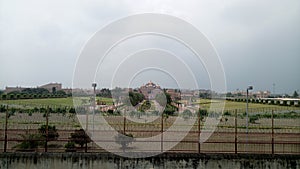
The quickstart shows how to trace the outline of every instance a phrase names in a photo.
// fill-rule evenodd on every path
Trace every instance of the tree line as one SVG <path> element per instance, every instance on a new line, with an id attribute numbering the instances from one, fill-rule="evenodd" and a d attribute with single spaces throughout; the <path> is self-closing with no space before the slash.
<path id="1" fill-rule="evenodd" d="M 47 90 L 48 89 L 40 88 L 27 88 L 20 91 L 15 91 L 7 93 L 2 92 L 0 98 L 3 100 L 10 100 L 27 99 L 31 99 L 48 98 L 58 98 L 67 97 L 71 95 L 72 94 L 67 94 L 62 90 L 52 92 L 52 93 Z"/>

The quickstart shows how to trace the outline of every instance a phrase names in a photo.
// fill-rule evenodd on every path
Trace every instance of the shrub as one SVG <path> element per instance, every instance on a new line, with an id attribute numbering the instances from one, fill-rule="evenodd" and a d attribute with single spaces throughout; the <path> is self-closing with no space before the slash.
<path id="1" fill-rule="evenodd" d="M 53 141 L 58 139 L 59 135 L 55 126 L 54 125 L 52 126 L 53 125 L 48 125 L 48 141 Z M 47 135 L 46 134 L 46 125 L 42 125 L 38 130 L 39 130 L 39 132 L 44 139 L 45 139 Z"/>
<path id="2" fill-rule="evenodd" d="M 200 116 L 207 116 L 208 114 L 207 110 L 205 109 L 199 109 Z"/>
<path id="3" fill-rule="evenodd" d="M 123 150 L 128 147 L 128 145 L 135 141 L 134 137 L 133 136 L 131 133 L 125 134 L 127 133 L 123 134 L 117 133 L 119 134 L 115 136 L 115 141 L 116 143 L 121 145 Z"/>
<path id="4" fill-rule="evenodd" d="M 186 109 L 185 111 L 184 109 L 184 113 L 183 111 L 182 115 L 184 119 L 185 120 L 189 119 L 192 115 L 192 112 L 190 110 Z"/>
<path id="5" fill-rule="evenodd" d="M 18 144 L 12 148 L 20 150 L 22 150 L 20 151 L 25 150 L 32 150 L 38 148 L 38 147 L 41 143 L 41 135 L 37 134 L 23 134 L 19 135 L 21 136 L 23 140 L 22 140 L 20 144 Z"/>
<path id="6" fill-rule="evenodd" d="M 258 121 L 259 117 L 255 115 L 254 116 L 250 116 L 249 122 L 251 123 L 255 123 L 257 119 Z"/>
<path id="7" fill-rule="evenodd" d="M 86 143 L 90 143 L 91 141 L 90 137 L 89 137 L 83 129 L 79 129 L 81 130 L 75 130 L 75 132 L 73 133 L 71 133 L 71 141 L 75 143 L 80 145 L 80 147 L 84 147 L 82 146 Z"/>
<path id="8" fill-rule="evenodd" d="M 231 113 L 228 111 L 227 110 L 224 114 L 224 116 L 231 116 Z"/>
<path id="9" fill-rule="evenodd" d="M 64 147 L 67 149 L 74 149 L 76 147 L 74 142 L 70 141 L 67 143 L 66 143 Z"/>

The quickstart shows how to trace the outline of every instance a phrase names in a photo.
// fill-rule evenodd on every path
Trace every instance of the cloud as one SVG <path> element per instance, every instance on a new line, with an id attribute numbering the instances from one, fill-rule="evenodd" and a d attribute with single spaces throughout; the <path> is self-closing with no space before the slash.
<path id="1" fill-rule="evenodd" d="M 270 89 L 275 81 L 279 92 L 289 92 L 299 89 L 300 81 L 298 74 L 300 60 L 299 56 L 300 32 L 300 1 L 296 0 L 283 1 L 277 0 L 268 0 L 264 1 L 254 0 L 221 0 L 199 1 L 195 0 L 185 1 L 157 0 L 135 1 L 131 0 L 111 1 L 75 1 L 71 0 L 63 1 L 54 0 L 47 1 L 30 0 L 26 1 L 0 0 L 0 57 L 1 61 L 0 74 L 1 87 L 8 85 L 26 85 L 33 86 L 51 81 L 58 81 L 67 86 L 71 86 L 72 75 L 76 59 L 87 40 L 98 30 L 112 21 L 132 14 L 150 12 L 164 13 L 182 18 L 194 25 L 208 37 L 216 48 L 225 67 L 229 91 L 253 83 L 257 90 L 263 90 Z"/>

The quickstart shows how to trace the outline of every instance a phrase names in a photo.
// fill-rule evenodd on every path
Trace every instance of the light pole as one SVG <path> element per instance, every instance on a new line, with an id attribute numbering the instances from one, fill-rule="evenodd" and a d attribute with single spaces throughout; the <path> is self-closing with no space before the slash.
<path id="1" fill-rule="evenodd" d="M 248 135 L 248 100 L 249 90 L 253 90 L 253 86 L 248 86 L 246 94 L 246 132 Z"/>
<path id="2" fill-rule="evenodd" d="M 93 97 L 94 95 L 93 104 L 93 135 L 94 133 L 94 119 L 95 113 L 96 99 L 96 88 L 97 84 L 94 82 L 93 84 L 92 82 L 93 92 Z"/>

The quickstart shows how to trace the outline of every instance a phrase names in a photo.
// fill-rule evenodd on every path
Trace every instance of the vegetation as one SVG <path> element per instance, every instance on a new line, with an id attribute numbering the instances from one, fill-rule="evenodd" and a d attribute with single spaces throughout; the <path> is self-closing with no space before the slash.
<path id="1" fill-rule="evenodd" d="M 10 100 L 27 99 L 33 99 L 50 98 L 58 98 L 67 97 L 68 95 L 62 90 L 57 91 L 50 93 L 47 89 L 41 88 L 25 88 L 27 89 L 23 89 L 20 93 L 19 91 L 15 91 L 5 94 L 6 93 L 1 93 L 1 100 Z"/>
<path id="2" fill-rule="evenodd" d="M 179 109 L 175 106 L 170 104 L 167 104 L 165 108 L 163 113 L 169 116 L 170 115 L 174 115 L 174 112 L 178 110 Z"/>
<path id="3" fill-rule="evenodd" d="M 183 111 L 182 115 L 185 120 L 187 120 L 192 116 L 192 112 L 189 110 L 187 109 Z"/>
<path id="4" fill-rule="evenodd" d="M 300 114 L 295 112 L 296 111 L 289 111 L 291 112 L 279 113 L 274 113 L 273 116 L 274 119 L 283 119 L 281 118 L 290 119 L 300 118 Z M 252 117 L 263 118 L 271 118 L 272 116 L 272 114 L 270 113 L 260 113 L 262 114 L 258 114 L 252 115 Z"/>
<path id="5" fill-rule="evenodd" d="M 66 152 L 73 152 L 77 150 L 75 149 L 76 147 L 74 142 L 72 141 L 68 141 L 70 142 L 66 143 L 64 147 L 66 148 Z"/>
<path id="6" fill-rule="evenodd" d="M 53 125 L 48 125 L 48 141 L 54 141 L 58 139 L 59 135 L 55 126 Z M 39 130 L 39 132 L 44 139 L 47 137 L 46 130 L 46 125 L 42 125 L 38 130 Z"/>
<path id="7" fill-rule="evenodd" d="M 135 106 L 141 102 L 145 99 L 144 95 L 138 92 L 129 92 L 129 97 L 131 105 Z"/>
<path id="8" fill-rule="evenodd" d="M 199 109 L 200 116 L 203 117 L 207 116 L 208 115 L 208 111 L 205 109 Z"/>
<path id="9" fill-rule="evenodd" d="M 119 133 L 115 136 L 115 141 L 116 143 L 121 145 L 123 150 L 124 151 L 128 146 L 130 144 L 135 141 L 135 140 L 132 134 L 131 133 L 125 134 L 127 133 L 123 134 Z"/>
<path id="10" fill-rule="evenodd" d="M 99 93 L 97 95 L 98 97 L 111 98 L 112 98 L 112 96 L 111 92 L 108 88 L 105 88 L 101 89 Z"/>
<path id="11" fill-rule="evenodd" d="M 225 101 L 225 104 L 224 111 L 231 111 L 239 109 L 241 110 L 245 110 L 246 106 L 245 102 L 231 101 Z M 282 106 L 278 105 L 265 104 L 257 103 L 250 103 L 249 105 L 249 109 L 262 109 L 260 110 L 258 111 L 264 111 L 263 109 L 282 109 Z M 215 102 L 219 102 L 221 101 L 217 100 L 201 99 L 196 102 L 196 103 L 201 105 L 201 109 L 209 109 L 211 104 L 211 103 Z M 299 110 L 300 109 L 296 107 L 292 107 L 294 108 Z"/>
<path id="12" fill-rule="evenodd" d="M 145 112 L 145 111 L 150 109 L 151 105 L 150 101 L 147 100 L 143 102 L 143 103 L 139 108 L 139 109 L 141 112 Z"/>
<path id="13" fill-rule="evenodd" d="M 37 148 L 38 148 L 39 145 L 41 145 L 41 139 L 42 139 L 40 134 L 20 134 L 20 135 L 22 138 L 22 140 L 20 144 L 18 144 L 12 148 L 19 150 L 20 151 L 29 150 L 33 150 Z"/>
<path id="14" fill-rule="evenodd" d="M 298 91 L 294 91 L 293 96 L 294 98 L 298 98 L 299 96 L 300 95 L 296 92 Z"/>
<path id="15" fill-rule="evenodd" d="M 172 100 L 170 94 L 169 94 L 165 92 L 164 93 L 160 93 L 156 95 L 155 99 L 161 106 L 165 106 L 165 105 L 173 103 L 172 102 Z"/>
<path id="16" fill-rule="evenodd" d="M 173 102 L 171 97 L 169 93 L 164 92 L 164 93 L 157 94 L 155 99 L 161 106 L 165 107 L 164 112 L 164 114 L 169 115 L 174 115 L 174 112 L 178 110 L 178 108 L 172 104 Z"/>
<path id="17" fill-rule="evenodd" d="M 79 129 L 81 130 L 75 130 L 75 132 L 73 133 L 71 133 L 71 139 L 70 137 L 71 142 L 73 142 L 79 145 L 80 145 L 81 149 L 82 148 L 84 144 L 92 142 L 91 141 L 91 139 L 90 138 L 83 129 Z"/>
<path id="18" fill-rule="evenodd" d="M 256 121 L 260 118 L 257 116 L 250 116 L 249 121 L 251 123 L 256 123 Z"/>

